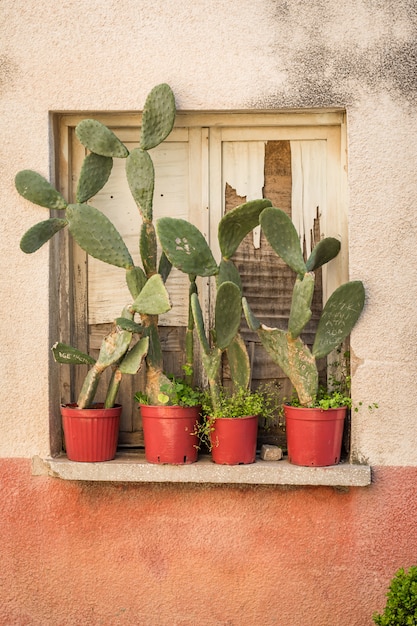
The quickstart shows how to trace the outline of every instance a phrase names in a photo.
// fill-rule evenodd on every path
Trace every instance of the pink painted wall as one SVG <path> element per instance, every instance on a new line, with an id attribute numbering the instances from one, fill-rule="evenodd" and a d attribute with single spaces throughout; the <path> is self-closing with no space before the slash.
<path id="1" fill-rule="evenodd" d="M 1 553 L 0 584 L 0 625 L 7 626 L 131 625 L 136 626 L 253 626 L 371 626 L 373 611 L 383 609 L 387 584 L 397 568 L 417 563 L 415 504 L 417 500 L 417 468 L 380 468 L 375 470 L 372 486 L 341 491 L 331 488 L 301 488 L 77 483 L 41 476 L 32 477 L 29 460 L 5 459 L 0 460 L 0 519 Z"/>

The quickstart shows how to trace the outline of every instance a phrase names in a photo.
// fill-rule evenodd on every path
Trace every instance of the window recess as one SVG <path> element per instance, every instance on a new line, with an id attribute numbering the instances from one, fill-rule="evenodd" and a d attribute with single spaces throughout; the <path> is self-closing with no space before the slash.
<path id="1" fill-rule="evenodd" d="M 167 215 L 188 219 L 205 234 L 218 261 L 221 257 L 217 245 L 217 225 L 224 212 L 248 200 L 264 196 L 291 215 L 307 252 L 322 235 L 339 237 L 342 242 L 342 251 L 316 282 L 313 316 L 306 333 L 313 335 L 320 310 L 328 296 L 348 275 L 347 234 L 345 115 L 342 111 L 318 112 L 210 113 L 178 112 L 174 129 L 166 141 L 151 152 L 156 172 L 154 202 L 155 218 Z M 59 338 L 95 355 L 112 319 L 118 316 L 130 297 L 124 282 L 123 270 L 89 258 L 68 238 L 65 230 L 58 245 L 52 247 L 54 256 L 52 266 L 61 268 L 59 278 L 55 278 L 58 307 L 53 294 L 52 311 L 52 326 L 62 333 Z M 271 249 L 258 228 L 243 241 L 234 259 L 242 275 L 245 293 L 255 314 L 267 325 L 283 327 L 289 315 L 293 275 Z M 56 174 L 63 194 L 74 194 L 81 165 L 85 153 L 75 136 L 74 128 L 82 118 L 93 117 L 108 125 L 131 150 L 138 144 L 141 115 L 133 114 L 90 113 L 86 114 L 55 114 L 53 118 L 57 147 Z M 111 219 L 124 237 L 134 259 L 139 262 L 137 246 L 140 218 L 124 177 L 124 160 L 115 159 L 111 179 L 91 202 Z M 179 376 L 185 358 L 182 349 L 187 317 L 188 277 L 173 269 L 168 286 L 173 305 L 172 310 L 162 317 L 165 370 Z M 51 454 L 59 454 L 60 426 L 57 406 L 74 398 L 84 374 L 77 368 L 72 372 L 53 363 L 51 373 L 51 408 L 58 416 L 51 419 Z M 124 377 L 119 398 L 123 406 L 120 447 L 141 447 L 143 443 L 140 415 L 132 396 L 142 385 L 140 372 L 136 377 Z M 251 354 L 253 387 L 267 380 L 280 380 L 283 395 L 289 395 L 289 384 L 283 374 L 264 352 L 255 335 L 242 322 L 242 333 Z M 203 279 L 199 286 L 207 323 L 210 319 L 214 280 Z M 260 432 L 260 442 L 280 442 L 281 435 L 277 427 L 266 433 Z M 223 375 L 226 382 L 228 374 L 225 362 Z"/>

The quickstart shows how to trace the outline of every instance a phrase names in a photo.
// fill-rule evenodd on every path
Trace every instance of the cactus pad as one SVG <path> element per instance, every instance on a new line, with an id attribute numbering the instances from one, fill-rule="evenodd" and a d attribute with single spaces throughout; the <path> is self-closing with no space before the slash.
<path id="1" fill-rule="evenodd" d="M 342 285 L 335 290 L 328 300 L 324 308 L 319 322 L 315 339 L 312 351 L 315 358 L 321 358 L 330 353 L 333 349 L 337 348 L 350 333 L 359 318 L 363 308 L 365 300 L 365 293 L 363 285 L 361 281 L 352 281 Z"/>
<path id="2" fill-rule="evenodd" d="M 238 332 L 241 320 L 242 311 L 241 296 L 241 292 L 238 286 L 230 281 L 226 281 L 221 284 L 217 291 L 215 310 L 215 323 L 216 345 L 222 350 L 228 347 Z"/>
<path id="3" fill-rule="evenodd" d="M 168 294 L 161 277 L 158 273 L 149 278 L 131 307 L 138 313 L 146 315 L 158 315 L 167 312 L 171 307 Z"/>
<path id="4" fill-rule="evenodd" d="M 139 370 L 144 359 L 147 353 L 149 345 L 149 337 L 142 337 L 135 345 L 125 356 L 119 366 L 119 370 L 120 370 L 122 374 L 128 374 L 132 375 L 136 374 Z"/>
<path id="5" fill-rule="evenodd" d="M 113 161 L 112 157 L 103 156 L 93 153 L 91 153 L 84 158 L 77 187 L 76 196 L 77 203 L 83 203 L 91 198 L 104 187 L 112 171 Z"/>
<path id="6" fill-rule="evenodd" d="M 153 222 L 146 222 L 148 221 L 142 223 L 140 231 L 139 246 L 142 262 L 145 273 L 148 277 L 156 273 L 157 257 L 157 243 L 155 229 Z"/>
<path id="7" fill-rule="evenodd" d="M 193 293 L 190 297 L 190 302 L 196 330 L 197 334 L 205 355 L 209 355 L 210 349 L 209 344 L 206 337 L 203 316 L 201 308 L 197 294 Z"/>
<path id="8" fill-rule="evenodd" d="M 84 364 L 91 365 L 96 362 L 94 358 L 87 354 L 82 352 L 75 348 L 69 345 L 62 343 L 58 342 L 53 345 L 52 350 L 53 355 L 54 359 L 57 363 L 65 363 L 74 365 L 79 364 Z"/>
<path id="9" fill-rule="evenodd" d="M 26 199 L 40 206 L 48 208 L 52 210 L 56 209 L 61 210 L 66 208 L 67 203 L 61 194 L 41 175 L 31 170 L 22 170 L 15 176 L 15 186 L 19 194 Z"/>
<path id="10" fill-rule="evenodd" d="M 164 251 L 163 251 L 160 257 L 158 268 L 158 273 L 161 275 L 164 282 L 165 283 L 170 273 L 172 268 L 172 264 L 167 257 Z"/>
<path id="11" fill-rule="evenodd" d="M 175 100 L 174 95 L 170 87 L 166 84 L 160 84 L 153 88 L 147 97 L 144 108 L 142 118 L 142 126 L 140 143 L 140 147 L 144 150 L 149 150 L 164 141 L 171 131 L 173 127 L 176 113 Z"/>
<path id="12" fill-rule="evenodd" d="M 140 211 L 143 218 L 147 220 L 152 220 L 152 209 L 154 189 L 154 182 L 155 176 L 153 163 L 151 158 L 146 151 L 136 148 L 129 155 L 126 161 L 126 173 L 127 179 L 131 193 Z"/>
<path id="13" fill-rule="evenodd" d="M 229 345 L 226 350 L 231 376 L 231 377 L 236 388 L 248 388 L 250 380 L 250 362 L 246 346 L 240 334 L 237 334 Z"/>
<path id="14" fill-rule="evenodd" d="M 109 219 L 102 213 L 90 205 L 84 204 L 73 204 L 68 206 L 66 213 L 69 225 L 69 229 L 72 235 L 82 249 L 92 256 L 112 265 L 128 269 L 132 268 L 134 264 L 130 254 L 121 236 Z"/>
<path id="15" fill-rule="evenodd" d="M 224 258 L 229 259 L 233 255 L 243 239 L 250 231 L 258 225 L 260 213 L 267 207 L 271 207 L 271 202 L 266 199 L 261 199 L 248 202 L 233 209 L 224 215 L 219 224 L 218 231 L 218 236 L 221 253 Z"/>
<path id="16" fill-rule="evenodd" d="M 297 338 L 311 318 L 312 312 L 310 308 L 313 295 L 315 282 L 313 273 L 306 273 L 302 280 L 298 277 L 297 278 L 294 287 L 290 314 L 288 326 L 288 331 L 293 339 Z"/>
<path id="17" fill-rule="evenodd" d="M 103 340 L 100 349 L 99 355 L 96 364 L 98 367 L 105 368 L 119 361 L 126 352 L 130 344 L 132 337 L 132 333 L 121 329 L 122 328 L 116 326 Z"/>
<path id="18" fill-rule="evenodd" d="M 315 270 L 327 263 L 338 255 L 341 246 L 340 241 L 332 237 L 328 237 L 320 241 L 314 248 L 306 264 L 307 271 L 310 272 Z"/>
<path id="19" fill-rule="evenodd" d="M 147 279 L 145 274 L 142 268 L 136 266 L 131 268 L 126 271 L 126 282 L 130 292 L 133 298 L 136 299 L 145 284 Z"/>
<path id="20" fill-rule="evenodd" d="M 242 283 L 240 274 L 232 260 L 227 260 L 223 258 L 220 263 L 219 268 L 219 272 L 217 276 L 217 287 L 219 287 L 223 282 L 230 281 L 236 284 L 242 292 Z"/>
<path id="21" fill-rule="evenodd" d="M 298 274 L 303 276 L 306 272 L 306 267 L 301 248 L 298 234 L 291 220 L 285 212 L 274 207 L 264 209 L 260 216 L 260 222 L 264 233 L 273 250 Z"/>
<path id="22" fill-rule="evenodd" d="M 174 267 L 187 274 L 202 276 L 210 276 L 218 273 L 218 267 L 207 243 L 201 232 L 192 224 L 182 219 L 167 217 L 159 219 L 156 224 L 156 230 L 163 249 L 166 255 Z"/>
<path id="23" fill-rule="evenodd" d="M 318 388 L 318 374 L 315 360 L 307 346 L 302 342 L 300 338 L 292 339 L 285 331 L 275 328 L 269 328 L 262 325 L 258 331 L 258 335 L 261 340 L 262 344 L 272 359 L 283 371 L 290 380 L 297 392 L 301 405 L 307 405 L 312 404 Z"/>
<path id="24" fill-rule="evenodd" d="M 64 219 L 55 218 L 51 218 L 35 225 L 28 230 L 23 236 L 20 242 L 20 247 L 22 251 L 28 254 L 35 252 L 55 234 L 69 224 L 68 221 Z"/>
<path id="25" fill-rule="evenodd" d="M 84 119 L 75 127 L 75 133 L 82 145 L 83 145 L 92 152 L 102 156 L 124 158 L 128 157 L 129 151 L 117 137 L 108 127 L 96 120 L 92 119 Z"/>

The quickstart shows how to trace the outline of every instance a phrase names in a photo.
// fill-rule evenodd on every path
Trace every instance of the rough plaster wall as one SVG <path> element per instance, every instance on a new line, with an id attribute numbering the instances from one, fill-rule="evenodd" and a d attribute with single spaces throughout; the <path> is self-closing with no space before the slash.
<path id="1" fill-rule="evenodd" d="M 378 401 L 381 407 L 373 417 L 363 411 L 355 417 L 354 454 L 374 464 L 417 464 L 417 432 L 412 402 L 417 345 L 415 334 L 415 219 L 416 108 L 417 13 L 414 0 L 358 0 L 350 2 L 287 0 L 236 0 L 232 2 L 184 0 L 169 4 L 163 0 L 70 1 L 60 4 L 37 0 L 5 0 L 1 3 L 0 92 L 2 143 L 1 158 L 1 311 L 0 342 L 2 346 L 1 377 L 5 397 L 13 408 L 12 415 L 2 416 L 0 427 L 0 456 L 29 456 L 48 452 L 48 286 L 47 249 L 26 258 L 18 249 L 19 238 L 27 227 L 45 217 L 45 210 L 35 210 L 15 194 L 12 181 L 17 170 L 29 167 L 48 175 L 50 164 L 48 112 L 52 110 L 129 110 L 141 108 L 147 92 L 155 84 L 166 80 L 174 89 L 180 109 L 252 109 L 294 107 L 346 107 L 348 115 L 350 260 L 351 276 L 364 278 L 368 295 L 367 309 L 351 341 L 358 366 L 354 379 L 354 395 L 365 402 Z"/>
<path id="2" fill-rule="evenodd" d="M 0 526 L 2 565 L 0 572 L 0 624 L 7 626 L 256 626 L 371 626 L 373 612 L 383 610 L 388 583 L 397 569 L 415 564 L 415 518 L 410 513 L 410 503 L 417 498 L 416 468 L 378 468 L 372 487 L 341 490 L 323 487 L 309 488 L 153 485 L 77 482 L 30 476 L 29 461 L 17 459 L 0 461 L 0 500 L 2 504 Z"/>

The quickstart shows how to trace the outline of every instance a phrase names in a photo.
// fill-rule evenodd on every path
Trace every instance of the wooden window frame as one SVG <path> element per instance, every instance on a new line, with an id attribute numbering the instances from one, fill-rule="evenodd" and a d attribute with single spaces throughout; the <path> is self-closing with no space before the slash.
<path id="1" fill-rule="evenodd" d="M 178 111 L 174 130 L 187 129 L 193 150 L 202 154 L 201 159 L 190 159 L 190 179 L 199 191 L 192 197 L 199 219 L 193 221 L 207 237 L 217 259 L 221 257 L 216 247 L 218 222 L 224 210 L 224 200 L 221 155 L 223 141 L 237 141 L 241 137 L 252 141 L 272 140 L 325 139 L 327 143 L 328 190 L 328 206 L 332 207 L 332 229 L 328 228 L 330 222 L 325 215 L 321 228 L 326 234 L 340 236 L 344 243 L 338 261 L 323 280 L 323 299 L 348 278 L 346 113 L 342 110 L 298 111 L 255 111 L 251 112 L 223 111 L 202 112 Z M 86 262 L 85 253 L 75 246 L 64 230 L 51 243 L 51 339 L 56 342 L 57 337 L 69 337 L 81 349 L 87 346 L 88 313 L 87 308 L 87 278 L 83 268 Z M 75 127 L 82 118 L 94 117 L 113 129 L 117 133 L 140 128 L 142 114 L 131 112 L 73 112 L 55 112 L 51 116 L 55 152 L 54 173 L 58 188 L 65 197 L 71 197 L 75 179 L 74 163 L 82 159 L 85 150 L 75 139 Z M 62 399 L 71 399 L 75 383 L 66 368 L 59 368 L 51 360 L 50 391 L 50 443 L 52 456 L 58 455 L 62 448 L 61 424 L 57 409 Z M 207 317 L 211 317 L 210 291 L 206 280 L 206 291 L 203 286 L 203 308 Z"/>

